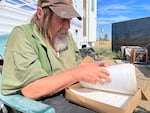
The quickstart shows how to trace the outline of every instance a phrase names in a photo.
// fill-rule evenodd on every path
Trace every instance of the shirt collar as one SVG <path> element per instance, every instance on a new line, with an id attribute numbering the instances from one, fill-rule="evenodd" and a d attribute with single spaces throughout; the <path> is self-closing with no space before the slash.
<path id="1" fill-rule="evenodd" d="M 47 41 L 45 40 L 43 35 L 39 32 L 37 27 L 35 23 L 32 27 L 33 31 L 33 35 L 32 33 L 33 38 L 37 40 L 40 44 L 46 46 Z"/>

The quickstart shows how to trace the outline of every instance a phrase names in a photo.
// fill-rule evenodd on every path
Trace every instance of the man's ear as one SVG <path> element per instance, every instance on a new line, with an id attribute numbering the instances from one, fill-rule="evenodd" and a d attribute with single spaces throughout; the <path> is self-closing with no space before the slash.
<path id="1" fill-rule="evenodd" d="M 41 7 L 37 7 L 36 16 L 37 14 L 38 19 L 41 19 L 42 13 L 42 8 Z"/>

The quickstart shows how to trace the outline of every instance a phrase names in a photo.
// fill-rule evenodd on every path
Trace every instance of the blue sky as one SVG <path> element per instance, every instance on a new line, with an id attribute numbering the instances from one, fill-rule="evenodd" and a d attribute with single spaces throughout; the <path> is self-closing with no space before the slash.
<path id="1" fill-rule="evenodd" d="M 97 36 L 101 36 L 102 37 L 107 33 L 109 38 L 111 39 L 111 27 L 112 23 L 123 21 L 134 19 L 146 17 L 150 16 L 150 0 L 97 0 Z"/>

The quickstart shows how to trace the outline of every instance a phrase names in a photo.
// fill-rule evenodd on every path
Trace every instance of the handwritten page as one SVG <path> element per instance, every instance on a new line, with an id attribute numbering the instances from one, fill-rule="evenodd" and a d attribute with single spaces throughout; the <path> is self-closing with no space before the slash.
<path id="1" fill-rule="evenodd" d="M 104 92 L 99 90 L 95 90 L 87 88 L 81 88 L 77 89 L 73 88 L 70 88 L 70 92 L 71 91 L 76 94 L 87 98 L 93 100 L 103 103 L 118 107 L 122 107 L 127 106 L 125 105 L 129 102 L 127 101 L 132 98 L 132 96 L 120 94 L 114 93 Z"/>
<path id="2" fill-rule="evenodd" d="M 85 87 L 86 88 L 96 89 L 101 90 L 115 92 L 123 93 L 128 94 L 134 94 L 137 90 L 137 84 L 135 72 L 135 66 L 132 64 L 127 63 L 125 64 L 120 64 L 114 65 L 107 67 L 104 68 L 110 72 L 110 77 L 112 80 L 112 82 L 110 83 L 104 80 L 104 83 L 102 84 L 97 83 L 95 84 L 91 84 L 87 82 L 81 81 L 80 82 L 81 86 Z"/>

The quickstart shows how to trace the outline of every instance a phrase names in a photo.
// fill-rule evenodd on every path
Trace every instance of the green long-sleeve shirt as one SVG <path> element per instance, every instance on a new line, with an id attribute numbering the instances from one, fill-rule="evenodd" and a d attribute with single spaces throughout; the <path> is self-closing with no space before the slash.
<path id="1" fill-rule="evenodd" d="M 46 76 L 51 76 L 64 71 L 68 69 L 76 66 L 80 63 L 81 59 L 81 57 L 78 49 L 72 37 L 71 33 L 69 33 L 67 38 L 68 48 L 63 51 L 59 53 L 59 57 L 54 51 L 50 45 L 48 45 L 48 42 L 44 40 L 43 35 L 39 34 L 35 25 L 31 27 L 31 26 L 27 24 L 27 25 L 18 26 L 13 29 L 10 35 L 5 52 L 3 69 L 2 70 L 2 93 L 5 94 L 13 94 L 19 92 L 20 92 L 21 88 L 27 85 L 36 80 Z"/>

